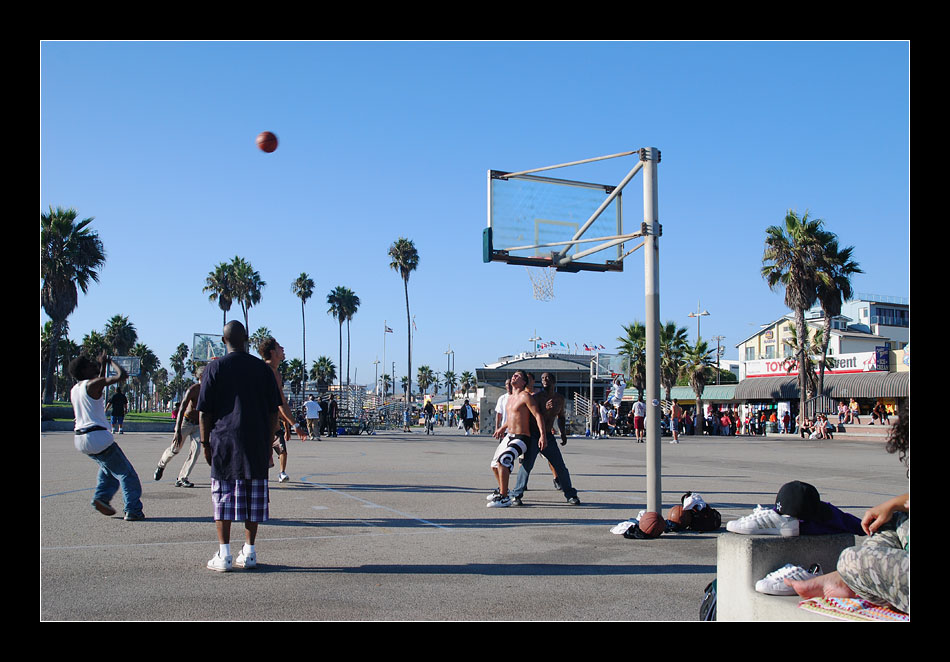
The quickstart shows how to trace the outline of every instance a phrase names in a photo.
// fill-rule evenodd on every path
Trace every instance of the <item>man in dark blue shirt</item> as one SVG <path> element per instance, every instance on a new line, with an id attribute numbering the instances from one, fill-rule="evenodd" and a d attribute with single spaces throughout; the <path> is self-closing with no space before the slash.
<path id="1" fill-rule="evenodd" d="M 205 369 L 197 402 L 201 440 L 205 457 L 211 467 L 212 495 L 219 550 L 208 563 L 208 568 L 220 572 L 228 572 L 234 566 L 250 569 L 256 566 L 255 540 L 259 523 L 268 520 L 268 471 L 271 448 L 278 422 L 278 409 L 281 399 L 273 373 L 267 365 L 247 352 L 247 332 L 242 324 L 233 320 L 225 326 L 223 337 L 228 352 L 223 358 L 210 362 Z M 240 554 L 233 561 L 230 549 L 231 521 L 245 521 L 246 542 Z"/>

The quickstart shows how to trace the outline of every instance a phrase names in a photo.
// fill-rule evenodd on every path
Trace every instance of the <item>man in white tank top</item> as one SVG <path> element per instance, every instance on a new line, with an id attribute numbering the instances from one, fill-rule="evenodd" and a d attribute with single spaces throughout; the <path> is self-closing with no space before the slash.
<path id="1" fill-rule="evenodd" d="M 70 363 L 69 372 L 77 382 L 70 395 L 75 417 L 75 447 L 95 461 L 99 466 L 98 482 L 91 505 L 102 514 L 112 516 L 117 512 L 111 505 L 112 498 L 121 486 L 125 502 L 125 520 L 134 521 L 145 519 L 141 502 L 142 488 L 137 473 L 112 436 L 110 421 L 106 418 L 104 392 L 107 386 L 124 381 L 128 373 L 103 352 L 95 362 L 82 355 Z M 110 362 L 117 374 L 107 378 L 106 369 Z"/>

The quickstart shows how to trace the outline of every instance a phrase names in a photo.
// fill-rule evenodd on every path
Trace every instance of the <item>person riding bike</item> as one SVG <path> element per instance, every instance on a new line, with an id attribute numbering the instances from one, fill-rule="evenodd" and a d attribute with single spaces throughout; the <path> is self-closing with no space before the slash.
<path id="1" fill-rule="evenodd" d="M 432 434 L 433 432 L 435 411 L 431 400 L 426 403 L 423 410 L 424 411 L 426 434 Z"/>

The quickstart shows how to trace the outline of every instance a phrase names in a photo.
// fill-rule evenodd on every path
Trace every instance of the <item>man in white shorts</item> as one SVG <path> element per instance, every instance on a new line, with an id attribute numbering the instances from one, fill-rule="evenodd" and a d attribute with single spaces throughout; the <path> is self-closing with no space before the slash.
<path id="1" fill-rule="evenodd" d="M 188 455 L 176 481 L 176 486 L 191 488 L 195 486 L 188 479 L 199 458 L 199 442 L 200 436 L 198 424 L 199 415 L 196 406 L 204 367 L 197 369 L 196 376 L 198 381 L 187 390 L 176 417 L 175 430 L 171 445 L 164 451 L 154 473 L 154 480 L 160 480 L 169 461 L 180 452 L 185 438 L 190 439 L 191 443 Z"/>
<path id="2" fill-rule="evenodd" d="M 522 370 L 517 370 L 510 379 L 511 393 L 507 399 L 505 421 L 495 432 L 494 437 L 500 440 L 492 458 L 491 467 L 498 484 L 497 494 L 490 495 L 488 507 L 493 508 L 511 506 L 511 500 L 508 494 L 508 485 L 510 474 L 516 459 L 526 452 L 530 438 L 530 421 L 533 416 L 540 431 L 545 429 L 543 415 L 533 396 L 527 389 L 528 381 L 527 374 Z M 544 449 L 546 441 L 542 434 L 539 444 L 540 449 Z"/>

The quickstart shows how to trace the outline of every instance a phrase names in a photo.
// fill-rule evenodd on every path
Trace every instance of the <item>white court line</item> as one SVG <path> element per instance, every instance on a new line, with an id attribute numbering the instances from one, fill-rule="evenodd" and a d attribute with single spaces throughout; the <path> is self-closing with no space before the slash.
<path id="1" fill-rule="evenodd" d="M 383 509 L 401 516 L 439 529 L 447 530 L 451 527 L 446 527 L 382 505 L 373 502 L 358 496 L 352 495 L 319 483 L 309 483 L 307 475 L 300 480 L 309 484 L 350 499 L 362 502 L 365 506 L 370 507 Z"/>

